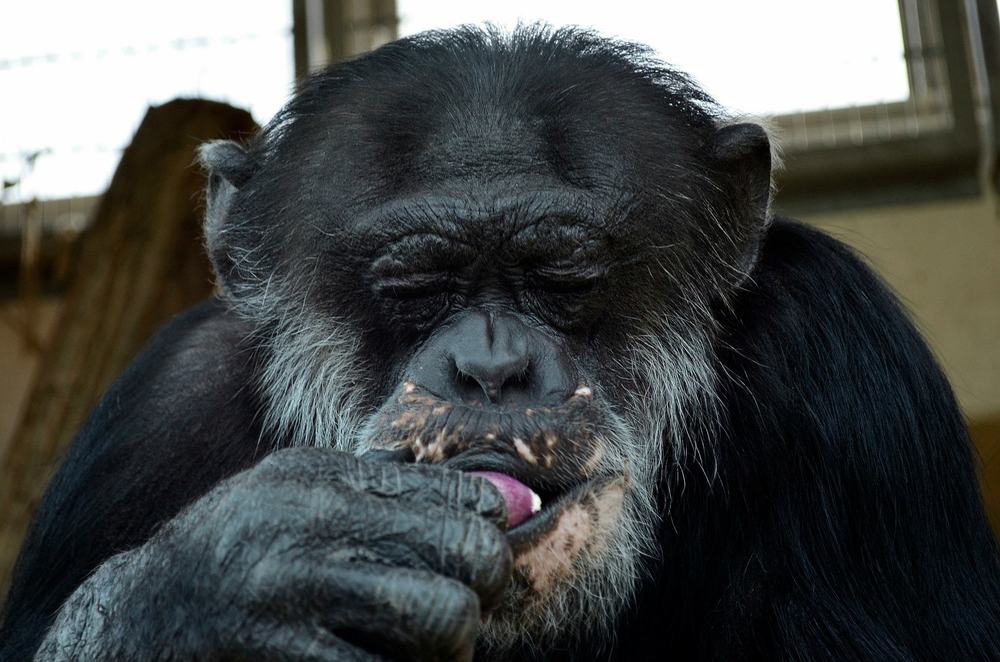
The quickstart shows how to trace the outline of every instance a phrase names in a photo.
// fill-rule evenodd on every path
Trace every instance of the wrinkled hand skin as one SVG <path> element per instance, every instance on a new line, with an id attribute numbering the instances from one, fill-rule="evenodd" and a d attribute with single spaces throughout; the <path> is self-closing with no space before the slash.
<path id="1" fill-rule="evenodd" d="M 499 493 L 483 479 L 436 467 L 370 462 L 328 449 L 291 449 L 275 452 L 254 468 L 228 479 L 167 524 L 143 546 L 108 559 L 65 603 L 36 656 L 36 660 L 374 660 L 383 658 L 423 660 L 470 660 L 481 614 L 499 601 L 511 573 L 511 552 L 504 536 L 505 506 Z"/>

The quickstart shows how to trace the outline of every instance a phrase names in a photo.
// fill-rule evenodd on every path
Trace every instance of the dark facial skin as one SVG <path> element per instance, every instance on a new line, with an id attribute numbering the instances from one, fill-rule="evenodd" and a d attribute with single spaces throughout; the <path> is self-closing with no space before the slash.
<path id="1" fill-rule="evenodd" d="M 728 291 L 742 275 L 728 272 L 746 250 L 744 219 L 730 209 L 728 161 L 711 162 L 716 129 L 707 126 L 701 139 L 684 126 L 685 118 L 652 104 L 642 112 L 593 105 L 587 97 L 602 90 L 581 89 L 553 130 L 543 108 L 516 108 L 501 116 L 482 108 L 498 101 L 456 98 L 451 114 L 429 105 L 407 120 L 427 130 L 418 140 L 392 134 L 392 100 L 374 108 L 356 106 L 348 89 L 328 120 L 311 125 L 299 121 L 283 138 L 281 159 L 294 162 L 331 120 L 349 135 L 371 136 L 371 140 L 339 144 L 337 138 L 281 197 L 294 202 L 272 213 L 282 219 L 281 252 L 296 259 L 277 259 L 276 267 L 290 282 L 309 282 L 309 305 L 329 316 L 352 321 L 372 363 L 369 371 L 375 382 L 368 405 L 378 407 L 408 379 L 446 399 L 479 399 L 480 381 L 452 365 L 456 357 L 430 356 L 425 343 L 453 346 L 485 374 L 493 374 L 504 360 L 519 378 L 520 401 L 570 395 L 583 379 L 608 384 L 619 382 L 607 369 L 651 316 L 693 316 L 688 300 L 670 293 L 697 284 L 700 289 Z M 491 356 L 490 326 L 475 323 L 478 318 L 498 321 L 500 335 L 517 338 L 505 356 Z M 692 228 L 687 223 L 714 208 L 721 226 Z M 261 175 L 259 197 L 279 198 L 269 187 L 279 183 Z M 631 136 L 653 122 L 659 130 L 638 144 Z M 715 179 L 718 197 L 707 196 L 699 176 Z M 379 95 L 392 99 L 397 82 L 387 76 Z M 763 134 L 741 136 L 744 143 L 757 146 Z M 766 166 L 755 185 L 767 189 Z M 597 400 L 615 396 L 609 389 L 599 389 Z M 463 374 L 473 386 L 451 384 Z M 698 188 L 697 199 L 684 192 Z"/>

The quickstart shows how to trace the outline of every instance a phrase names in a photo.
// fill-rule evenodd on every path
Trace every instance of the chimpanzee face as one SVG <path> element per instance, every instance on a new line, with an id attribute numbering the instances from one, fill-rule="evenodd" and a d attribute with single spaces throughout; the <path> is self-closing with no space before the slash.
<path id="1" fill-rule="evenodd" d="M 478 62 L 452 62 L 446 47 L 406 40 L 351 64 L 353 75 L 313 79 L 246 154 L 234 146 L 217 147 L 216 169 L 235 173 L 218 182 L 209 211 L 209 245 L 223 284 L 235 307 L 256 323 L 267 346 L 263 385 L 270 428 L 288 443 L 331 446 L 355 452 L 397 450 L 413 461 L 508 475 L 540 498 L 541 511 L 507 532 L 515 555 L 515 582 L 504 605 L 488 617 L 483 636 L 495 646 L 566 629 L 566 623 L 609 623 L 633 590 L 643 559 L 653 555 L 665 467 L 701 459 L 688 428 L 693 420 L 711 420 L 713 312 L 746 276 L 766 211 L 769 155 L 762 131 L 745 125 L 721 129 L 687 81 L 664 69 L 637 69 L 623 53 L 549 43 L 551 71 L 527 69 L 516 50 L 539 47 L 527 42 Z"/>

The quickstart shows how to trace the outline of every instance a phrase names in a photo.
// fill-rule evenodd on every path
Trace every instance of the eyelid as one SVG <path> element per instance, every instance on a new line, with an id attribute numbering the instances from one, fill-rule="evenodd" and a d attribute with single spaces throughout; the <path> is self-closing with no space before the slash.
<path id="1" fill-rule="evenodd" d="M 372 262 L 371 271 L 376 277 L 383 278 L 390 278 L 405 275 L 407 271 L 406 265 L 394 255 L 382 255 Z"/>
<path id="2" fill-rule="evenodd" d="M 604 278 L 608 270 L 600 266 L 590 265 L 583 267 L 576 264 L 567 263 L 561 264 L 557 263 L 539 267 L 534 270 L 535 275 L 547 280 L 568 282 L 589 283 L 594 283 Z"/>
<path id="3" fill-rule="evenodd" d="M 454 244 L 440 245 L 435 247 L 423 246 L 402 247 L 400 242 L 394 242 L 388 251 L 381 254 L 372 261 L 370 268 L 371 273 L 377 278 L 419 276 L 439 273 L 447 273 L 465 265 L 475 259 L 476 253 L 469 248 Z"/>
<path id="4" fill-rule="evenodd" d="M 535 269 L 536 272 L 548 275 L 585 278 L 595 278 L 602 276 L 603 270 L 595 267 L 582 267 L 575 264 L 552 264 L 539 267 Z"/>
<path id="5" fill-rule="evenodd" d="M 391 276 L 378 278 L 373 284 L 372 288 L 375 294 L 399 299 L 421 298 L 442 293 L 451 283 L 450 279 L 440 274 L 433 274 L 419 273 L 396 277 Z"/>

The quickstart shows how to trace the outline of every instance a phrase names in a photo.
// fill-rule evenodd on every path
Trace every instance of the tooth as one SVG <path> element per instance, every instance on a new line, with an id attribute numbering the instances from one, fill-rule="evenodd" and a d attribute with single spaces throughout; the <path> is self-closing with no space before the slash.
<path id="1" fill-rule="evenodd" d="M 531 497 L 531 513 L 534 514 L 540 511 L 542 506 L 542 501 L 540 496 L 532 490 Z"/>

